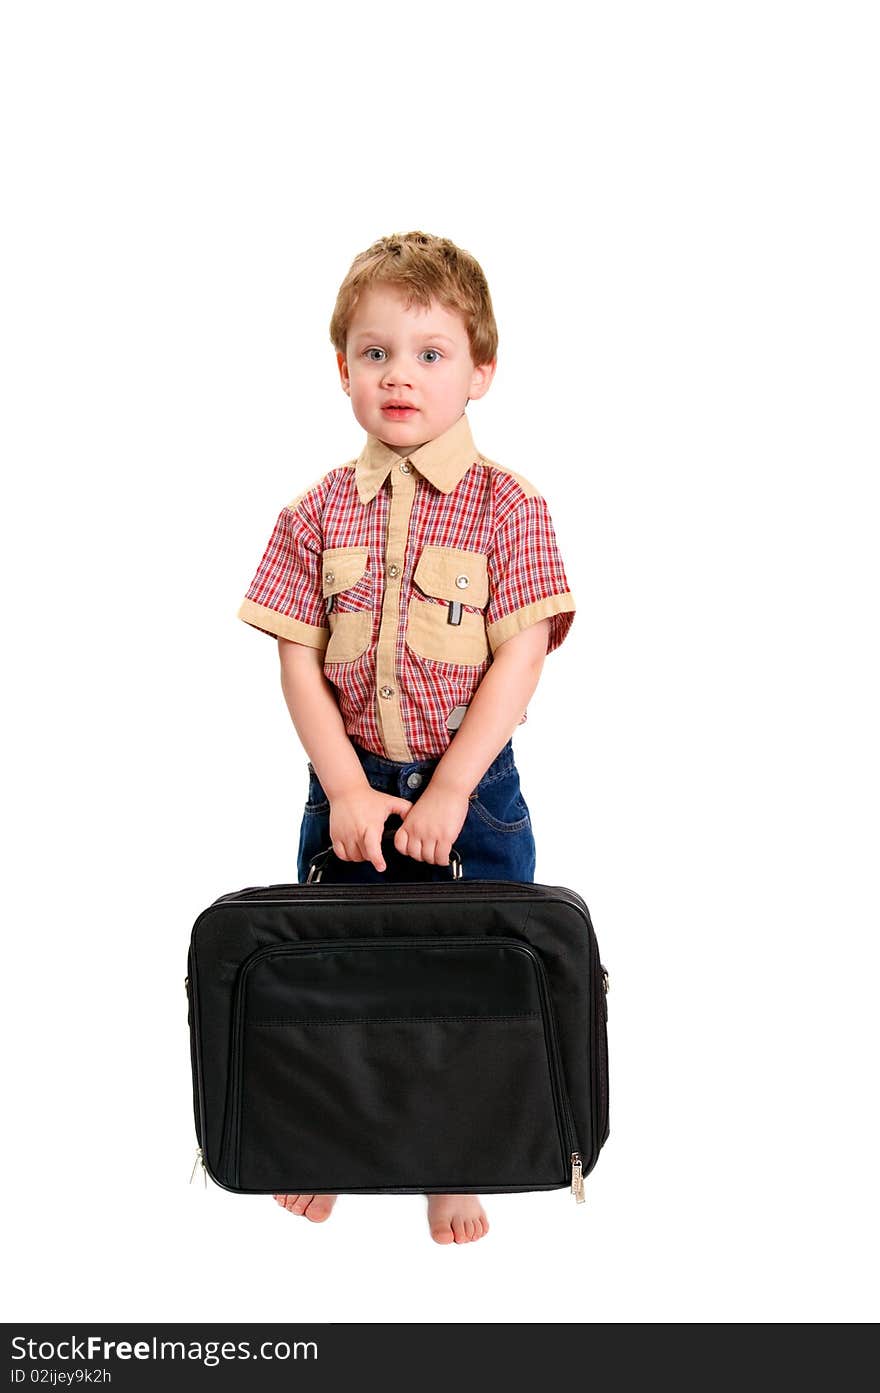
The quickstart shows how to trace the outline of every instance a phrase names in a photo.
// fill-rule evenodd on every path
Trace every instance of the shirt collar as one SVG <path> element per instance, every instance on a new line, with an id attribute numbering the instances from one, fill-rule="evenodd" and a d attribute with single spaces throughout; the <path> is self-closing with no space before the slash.
<path id="1" fill-rule="evenodd" d="M 474 445 L 466 414 L 462 416 L 445 432 L 406 456 L 418 472 L 443 493 L 450 493 L 458 484 L 468 469 L 480 457 Z M 356 462 L 355 474 L 358 496 L 365 505 L 374 497 L 392 469 L 403 458 L 375 436 L 368 434 L 366 443 Z"/>

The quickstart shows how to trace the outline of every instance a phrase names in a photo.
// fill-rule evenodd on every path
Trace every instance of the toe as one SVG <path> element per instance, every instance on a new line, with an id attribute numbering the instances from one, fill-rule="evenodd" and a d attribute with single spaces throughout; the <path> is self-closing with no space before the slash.
<path id="1" fill-rule="evenodd" d="M 437 1243 L 444 1244 L 448 1244 L 454 1242 L 454 1235 L 452 1229 L 447 1222 L 434 1224 L 431 1228 L 431 1236 Z"/>
<path id="2" fill-rule="evenodd" d="M 324 1222 L 329 1218 L 334 1203 L 330 1196 L 313 1196 L 305 1211 L 305 1216 L 310 1220 L 317 1223 Z"/>
<path id="3" fill-rule="evenodd" d="M 465 1220 L 459 1215 L 454 1215 L 451 1221 L 454 1238 L 457 1243 L 463 1243 L 468 1241 L 465 1231 Z"/>
<path id="4" fill-rule="evenodd" d="M 467 1241 L 473 1241 L 475 1234 L 475 1220 L 471 1218 L 467 1218 L 464 1223 L 465 1234 Z"/>

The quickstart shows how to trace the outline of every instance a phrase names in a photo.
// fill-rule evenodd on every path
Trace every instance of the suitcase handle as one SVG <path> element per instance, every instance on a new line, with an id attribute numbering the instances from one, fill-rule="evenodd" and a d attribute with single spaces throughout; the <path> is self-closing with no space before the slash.
<path id="1" fill-rule="evenodd" d="M 318 853 L 311 859 L 305 884 L 312 884 L 320 882 L 322 875 L 334 853 L 332 845 Z M 450 852 L 449 866 L 452 881 L 461 879 L 463 870 L 461 857 L 457 850 L 453 847 Z M 397 830 L 397 826 L 383 832 L 382 843 L 392 842 Z"/>

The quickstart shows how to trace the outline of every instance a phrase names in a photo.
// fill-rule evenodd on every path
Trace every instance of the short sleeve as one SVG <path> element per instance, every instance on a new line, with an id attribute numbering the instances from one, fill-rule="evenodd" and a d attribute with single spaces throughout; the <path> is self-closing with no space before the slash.
<path id="1" fill-rule="evenodd" d="M 236 616 L 260 631 L 322 650 L 326 648 L 329 637 L 322 587 L 322 556 L 320 531 L 299 499 L 281 510 L 261 561 Z"/>
<path id="2" fill-rule="evenodd" d="M 486 614 L 486 631 L 493 654 L 505 640 L 545 618 L 551 619 L 547 654 L 563 643 L 573 621 L 575 605 L 568 583 L 547 504 L 541 496 L 535 495 L 522 500 L 509 514 L 496 531 L 489 557 L 490 596 Z"/>

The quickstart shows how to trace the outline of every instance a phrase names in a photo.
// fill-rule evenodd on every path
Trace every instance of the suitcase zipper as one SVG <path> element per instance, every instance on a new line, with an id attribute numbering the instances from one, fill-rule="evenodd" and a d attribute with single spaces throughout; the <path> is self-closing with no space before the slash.
<path id="1" fill-rule="evenodd" d="M 574 1124 L 563 1074 L 555 1017 L 544 966 L 539 956 L 528 948 L 536 966 L 542 1000 L 542 1013 L 549 1026 L 551 1037 L 549 1053 L 558 1077 L 558 1096 L 561 1101 L 567 1139 L 571 1149 L 569 1160 L 571 1168 L 571 1191 L 577 1203 L 585 1202 L 582 1159 L 577 1147 Z"/>
<path id="2" fill-rule="evenodd" d="M 203 1138 L 201 1126 L 201 1110 L 198 1089 L 198 1083 L 200 1076 L 197 1057 L 194 1000 L 193 984 L 190 974 L 192 970 L 192 950 L 188 957 L 188 971 L 185 980 L 185 988 L 187 999 L 187 1018 L 190 1036 L 190 1049 L 193 1078 L 193 1108 L 195 1128 L 199 1147 L 199 1155 L 204 1163 L 202 1150 Z"/>
<path id="3" fill-rule="evenodd" d="M 399 882 L 350 884 L 329 882 L 310 885 L 284 882 L 269 886 L 249 887 L 217 897 L 203 914 L 223 904 L 241 901 L 273 900 L 282 903 L 289 903 L 295 899 L 303 903 L 316 902 L 328 902 L 330 894 L 350 898 L 373 897 L 387 894 L 389 887 Z M 445 895 L 449 893 L 501 900 L 534 899 L 534 883 L 503 881 L 453 880 L 447 881 L 420 881 L 406 882 L 406 894 L 419 897 L 426 894 Z M 581 896 L 567 887 L 541 887 L 551 889 L 556 897 L 583 912 L 587 907 Z"/>
<path id="4" fill-rule="evenodd" d="M 578 1152 L 573 1152 L 571 1158 L 571 1167 L 572 1171 L 571 1182 L 571 1192 L 575 1197 L 577 1203 L 583 1203 L 585 1199 L 583 1180 L 583 1172 L 581 1156 Z"/>
<path id="5" fill-rule="evenodd" d="M 601 1000 L 596 1002 L 595 1015 L 594 1054 L 597 1085 L 596 1093 L 597 1103 L 598 1129 L 596 1135 L 596 1146 L 598 1151 L 608 1137 L 608 1086 L 607 1031 L 608 1009 L 607 998 L 610 987 L 608 970 L 597 959 L 602 985 Z"/>
<path id="6" fill-rule="evenodd" d="M 579 1203 L 583 1201 L 582 1165 L 562 1069 L 554 1014 L 543 962 L 531 946 L 517 939 L 503 938 L 456 938 L 438 940 L 418 937 L 405 939 L 360 939 L 318 940 L 305 943 L 267 945 L 251 954 L 241 966 L 235 988 L 233 1015 L 230 1091 L 220 1156 L 228 1158 L 236 1187 L 240 1186 L 239 1165 L 241 1114 L 240 1080 L 241 1072 L 243 1017 L 242 1003 L 248 971 L 259 962 L 274 955 L 286 956 L 303 952 L 416 947 L 439 943 L 457 947 L 496 945 L 518 949 L 530 958 L 536 971 L 553 1098 L 564 1174 L 571 1170 L 571 1192 Z"/>
<path id="7" fill-rule="evenodd" d="M 203 1152 L 201 1146 L 197 1150 L 195 1161 L 192 1170 L 189 1183 L 191 1185 L 194 1183 L 198 1169 L 201 1165 L 202 1174 L 205 1188 L 207 1188 L 207 1170 L 205 1164 Z"/>

